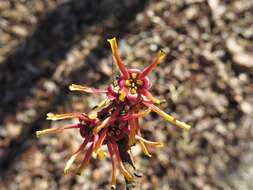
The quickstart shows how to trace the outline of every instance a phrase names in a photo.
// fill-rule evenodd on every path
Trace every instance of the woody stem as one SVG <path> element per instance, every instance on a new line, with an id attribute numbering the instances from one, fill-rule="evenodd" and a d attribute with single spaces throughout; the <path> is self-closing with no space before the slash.
<path id="1" fill-rule="evenodd" d="M 123 163 L 128 172 L 134 177 L 133 181 L 131 181 L 131 182 L 125 179 L 126 185 L 126 189 L 129 190 L 140 190 L 140 184 L 141 174 L 139 174 L 139 171 L 137 171 L 134 165 L 134 164 L 131 153 L 129 149 L 129 140 L 128 136 L 126 136 L 122 138 L 122 139 L 117 142 L 119 149 L 119 153 Z"/>

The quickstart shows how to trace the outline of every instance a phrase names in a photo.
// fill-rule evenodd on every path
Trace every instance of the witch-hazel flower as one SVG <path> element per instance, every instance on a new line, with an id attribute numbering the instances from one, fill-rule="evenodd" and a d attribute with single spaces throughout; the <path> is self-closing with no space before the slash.
<path id="1" fill-rule="evenodd" d="M 103 144 L 107 147 L 112 163 L 112 171 L 111 186 L 114 190 L 116 186 L 116 165 L 118 165 L 121 173 L 127 181 L 131 182 L 134 178 L 134 174 L 127 170 L 123 162 L 124 159 L 120 153 L 120 144 L 123 138 L 127 138 L 127 145 L 123 151 L 128 152 L 137 141 L 139 143 L 145 155 L 152 157 L 148 150 L 148 146 L 162 147 L 164 145 L 160 142 L 156 142 L 147 140 L 142 137 L 139 119 L 144 117 L 152 111 L 155 112 L 170 123 L 185 130 L 191 129 L 189 125 L 178 120 L 177 119 L 161 110 L 157 106 L 162 102 L 153 96 L 149 91 L 152 85 L 148 77 L 148 76 L 152 71 L 162 60 L 165 56 L 165 52 L 161 50 L 158 55 L 149 66 L 142 71 L 137 69 L 129 69 L 125 67 L 118 52 L 117 43 L 115 38 L 113 38 L 108 40 L 111 47 L 113 57 L 120 71 L 120 75 L 116 85 L 110 84 L 107 89 L 102 89 L 102 90 L 82 85 L 72 84 L 68 87 L 72 91 L 78 91 L 98 95 L 105 94 L 105 99 L 94 107 L 89 114 L 83 113 L 71 113 L 61 114 L 47 113 L 47 119 L 49 120 L 78 119 L 78 123 L 69 126 L 57 127 L 41 130 L 36 132 L 37 138 L 47 134 L 59 133 L 68 129 L 77 129 L 82 137 L 83 141 L 79 148 L 72 155 L 66 164 L 64 171 L 65 175 L 71 171 L 71 167 L 78 157 L 84 156 L 79 166 L 75 171 L 76 174 L 81 174 L 82 172 L 87 166 L 92 156 L 95 158 L 105 159 L 106 154 L 102 149 Z"/>
<path id="2" fill-rule="evenodd" d="M 113 38 L 108 40 L 110 44 L 112 52 L 113 57 L 120 71 L 121 75 L 118 81 L 119 88 L 119 99 L 122 103 L 126 102 L 128 104 L 132 105 L 132 114 L 135 114 L 135 110 L 139 110 L 138 106 L 139 107 L 145 107 L 149 110 L 151 110 L 155 112 L 169 122 L 174 125 L 181 128 L 188 130 L 190 129 L 190 125 L 187 124 L 178 120 L 174 117 L 166 113 L 158 108 L 155 104 L 160 104 L 160 100 L 154 97 L 149 91 L 152 85 L 148 77 L 148 76 L 152 71 L 162 60 L 165 56 L 165 51 L 161 50 L 158 55 L 149 66 L 142 71 L 135 69 L 127 69 L 124 65 L 118 51 L 117 45 L 116 38 Z M 130 133 L 133 135 L 130 135 L 130 145 L 134 144 L 134 134 L 137 134 L 137 127 L 136 123 L 137 123 L 136 119 L 129 117 L 128 121 L 130 125 Z"/>

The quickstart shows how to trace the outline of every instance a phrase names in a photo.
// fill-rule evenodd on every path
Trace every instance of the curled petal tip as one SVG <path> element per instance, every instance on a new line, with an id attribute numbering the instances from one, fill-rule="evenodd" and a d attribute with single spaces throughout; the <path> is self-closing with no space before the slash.
<path id="1" fill-rule="evenodd" d="M 39 138 L 44 135 L 52 133 L 59 131 L 60 131 L 60 129 L 54 128 L 48 128 L 50 129 L 39 130 L 41 131 L 36 131 L 36 137 Z"/>
<path id="2" fill-rule="evenodd" d="M 117 42 L 116 37 L 112 37 L 114 38 L 107 39 L 107 42 L 109 42 L 111 47 L 112 47 L 112 48 L 112 53 L 115 54 L 115 48 L 114 49 L 113 47 L 115 47 L 116 43 L 117 45 Z"/>
<path id="3" fill-rule="evenodd" d="M 97 112 L 92 112 L 88 115 L 89 119 L 96 119 L 97 117 Z"/>
<path id="4" fill-rule="evenodd" d="M 102 150 L 100 149 L 97 151 L 98 157 L 100 160 L 104 160 L 106 156 L 106 153 Z"/>
<path id="5" fill-rule="evenodd" d="M 69 173 L 69 169 L 64 169 L 64 175 L 67 175 Z"/>
<path id="6" fill-rule="evenodd" d="M 55 114 L 53 113 L 47 113 L 47 118 L 45 119 L 49 120 L 53 120 L 55 116 Z"/>
<path id="7" fill-rule="evenodd" d="M 61 114 L 47 113 L 47 118 L 45 119 L 49 120 L 53 120 L 53 121 L 62 119 L 69 118 L 70 114 Z"/>
<path id="8" fill-rule="evenodd" d="M 71 84 L 70 86 L 69 84 L 69 90 L 72 91 L 75 89 L 73 85 L 75 84 Z"/>
<path id="9" fill-rule="evenodd" d="M 160 61 L 165 58 L 166 54 L 166 53 L 162 48 L 159 52 L 158 57 Z"/>
<path id="10" fill-rule="evenodd" d="M 116 185 L 111 185 L 111 190 L 115 190 L 116 189 Z"/>
<path id="11" fill-rule="evenodd" d="M 164 147 L 164 143 L 160 143 L 160 144 L 155 145 L 158 147 Z"/>
<path id="12" fill-rule="evenodd" d="M 144 155 L 150 158 L 153 156 L 148 152 L 143 151 Z"/>
<path id="13" fill-rule="evenodd" d="M 82 173 L 79 171 L 77 171 L 76 174 L 77 176 L 81 176 Z"/>
<path id="14" fill-rule="evenodd" d="M 41 134 L 42 131 L 36 131 L 36 137 L 39 138 L 42 136 L 42 132 Z"/>

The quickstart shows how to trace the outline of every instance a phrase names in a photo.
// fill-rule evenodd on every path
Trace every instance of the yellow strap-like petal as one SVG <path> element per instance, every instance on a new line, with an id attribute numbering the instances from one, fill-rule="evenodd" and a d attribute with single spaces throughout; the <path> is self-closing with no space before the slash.
<path id="1" fill-rule="evenodd" d="M 50 120 L 55 120 L 53 121 L 58 120 L 69 119 L 74 118 L 78 118 L 80 115 L 80 113 L 72 113 L 60 114 L 48 113 L 47 116 L 47 118 L 45 119 Z"/>
<path id="2" fill-rule="evenodd" d="M 88 93 L 99 94 L 108 92 L 106 90 L 102 90 L 93 88 L 87 86 L 72 84 L 69 86 L 69 90 L 72 91 L 79 91 Z"/>
<path id="3" fill-rule="evenodd" d="M 151 108 L 153 112 L 154 111 L 155 112 L 166 120 L 170 122 L 172 124 L 183 129 L 189 130 L 191 127 L 191 126 L 185 123 L 178 120 L 174 117 L 168 114 L 161 110 L 156 106 L 152 104 L 147 102 L 143 102 L 144 106 L 145 104 L 146 106 Z"/>
<path id="4" fill-rule="evenodd" d="M 69 125 L 71 126 L 58 127 L 50 128 L 42 130 L 36 131 L 36 135 L 38 138 L 44 135 L 51 134 L 53 134 L 61 132 L 66 129 L 78 128 L 78 125 Z"/>
<path id="5" fill-rule="evenodd" d="M 158 55 L 148 67 L 144 69 L 144 71 L 140 74 L 139 78 L 142 78 L 150 74 L 155 67 L 160 63 L 163 58 L 164 60 L 164 58 L 166 54 L 163 50 L 160 50 L 159 54 Z"/>
<path id="6" fill-rule="evenodd" d="M 117 44 L 116 38 L 115 37 L 111 39 L 106 40 L 110 43 L 110 44 L 112 52 L 114 59 L 116 62 L 120 71 L 123 75 L 125 78 L 129 78 L 129 74 L 128 71 L 124 65 L 120 56 L 119 56 Z"/>
<path id="7" fill-rule="evenodd" d="M 150 141 L 145 139 L 139 135 L 136 135 L 136 139 L 138 139 L 138 140 L 150 145 L 152 145 L 158 147 L 162 147 L 165 145 L 161 142 Z"/>

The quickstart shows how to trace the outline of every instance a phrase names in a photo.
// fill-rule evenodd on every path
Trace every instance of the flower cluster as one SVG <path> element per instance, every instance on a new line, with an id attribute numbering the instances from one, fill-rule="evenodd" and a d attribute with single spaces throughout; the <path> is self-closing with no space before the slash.
<path id="1" fill-rule="evenodd" d="M 188 130 L 190 126 L 178 120 L 172 116 L 159 109 L 157 106 L 161 103 L 159 99 L 155 98 L 149 91 L 152 85 L 148 77 L 151 72 L 161 61 L 165 56 L 164 52 L 160 51 L 158 55 L 149 66 L 142 71 L 135 69 L 127 69 L 124 65 L 118 51 L 116 40 L 117 39 L 113 38 L 108 40 L 111 47 L 113 58 L 117 65 L 120 72 L 120 76 L 116 85 L 111 84 L 106 90 L 100 90 L 85 86 L 72 84 L 68 87 L 72 91 L 78 91 L 95 94 L 105 94 L 106 98 L 92 109 L 92 110 L 89 114 L 83 113 L 73 113 L 61 114 L 47 113 L 47 120 L 58 120 L 76 118 L 80 121 L 77 124 L 55 128 L 51 128 L 35 132 L 38 137 L 47 134 L 62 132 L 63 130 L 75 128 L 79 130 L 80 134 L 83 138 L 83 142 L 78 149 L 70 158 L 67 162 L 64 171 L 65 174 L 69 172 L 72 164 L 84 151 L 85 153 L 83 159 L 76 171 L 77 174 L 81 174 L 88 164 L 92 156 L 92 155 L 101 159 L 105 159 L 105 154 L 101 148 L 103 145 L 107 146 L 109 154 L 111 158 L 112 166 L 112 172 L 111 187 L 116 188 L 116 164 L 118 164 L 120 170 L 127 181 L 132 181 L 134 176 L 127 170 L 122 161 L 119 148 L 118 143 L 122 138 L 127 137 L 128 141 L 128 150 L 137 142 L 139 143 L 145 155 L 151 156 L 146 145 L 160 147 L 164 145 L 159 142 L 155 142 L 144 139 L 141 134 L 141 129 L 139 123 L 139 119 L 145 116 L 152 111 L 156 113 L 175 126 Z"/>

